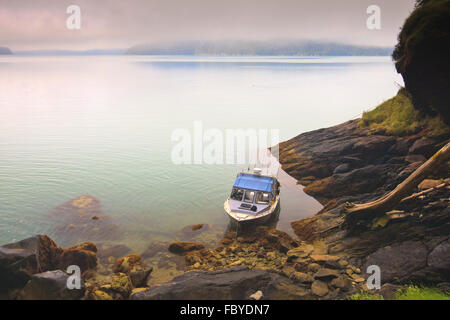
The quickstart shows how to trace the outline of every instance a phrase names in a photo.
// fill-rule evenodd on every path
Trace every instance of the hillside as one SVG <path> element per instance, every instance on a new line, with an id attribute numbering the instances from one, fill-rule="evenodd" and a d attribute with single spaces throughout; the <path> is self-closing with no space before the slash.
<path id="1" fill-rule="evenodd" d="M 257 41 L 231 41 L 219 42 L 207 41 L 205 42 L 163 43 L 155 44 L 142 44 L 134 46 L 128 49 L 125 54 L 142 55 L 214 55 L 219 56 L 223 55 L 236 56 L 386 56 L 392 54 L 392 48 L 388 47 L 367 47 L 344 44 L 326 42 L 304 41 L 273 41 L 269 42 Z"/>
<path id="2" fill-rule="evenodd" d="M 0 55 L 9 55 L 13 54 L 11 50 L 9 48 L 5 47 L 0 47 Z"/>

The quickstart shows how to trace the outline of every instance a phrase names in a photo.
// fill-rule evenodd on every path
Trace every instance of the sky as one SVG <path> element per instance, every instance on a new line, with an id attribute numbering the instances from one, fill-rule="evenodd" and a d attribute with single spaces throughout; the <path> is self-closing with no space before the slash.
<path id="1" fill-rule="evenodd" d="M 78 50 L 124 48 L 143 43 L 174 43 L 182 41 L 212 41 L 245 40 L 267 41 L 278 40 L 306 40 L 329 41 L 351 44 L 375 46 L 395 46 L 397 39 L 397 35 L 404 21 L 414 7 L 415 0 L 221 0 L 37 0 L 0 0 L 0 46 L 6 46 L 13 50 L 28 50 L 51 49 Z M 65 24 L 69 16 L 66 12 L 68 5 L 78 5 L 81 10 L 81 28 L 77 30 L 69 30 Z M 381 10 L 381 30 L 369 30 L 365 24 L 369 16 L 366 11 L 370 5 L 378 5 Z"/>

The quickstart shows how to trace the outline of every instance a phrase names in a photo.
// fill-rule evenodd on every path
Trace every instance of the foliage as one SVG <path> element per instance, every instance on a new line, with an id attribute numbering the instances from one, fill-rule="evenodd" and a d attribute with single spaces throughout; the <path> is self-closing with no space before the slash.
<path id="1" fill-rule="evenodd" d="M 421 130 L 427 130 L 427 136 L 431 137 L 436 136 L 441 136 L 450 134 L 450 128 L 442 120 L 439 116 L 435 116 L 423 115 L 421 111 L 414 108 L 408 93 L 402 88 L 396 96 L 386 101 L 370 111 L 364 112 L 362 118 L 359 123 L 360 127 L 365 127 L 376 130 L 381 130 L 388 134 L 402 136 L 416 133 Z"/>
<path id="2" fill-rule="evenodd" d="M 450 300 L 450 295 L 447 294 L 435 288 L 419 287 L 414 285 L 410 285 L 406 290 L 398 290 L 395 296 L 395 300 Z M 366 292 L 361 291 L 360 293 L 354 294 L 350 296 L 350 300 L 384 300 L 383 296 L 379 294 L 373 294 Z"/>
<path id="3" fill-rule="evenodd" d="M 399 292 L 396 296 L 396 300 L 450 300 L 450 296 L 437 289 L 433 288 L 429 288 L 414 286 L 412 285 L 407 288 L 407 290 L 403 292 Z"/>

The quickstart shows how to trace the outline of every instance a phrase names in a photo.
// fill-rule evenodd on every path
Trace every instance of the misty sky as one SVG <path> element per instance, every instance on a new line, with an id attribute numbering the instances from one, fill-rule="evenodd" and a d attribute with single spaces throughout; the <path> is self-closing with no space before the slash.
<path id="1" fill-rule="evenodd" d="M 282 39 L 327 40 L 345 43 L 364 45 L 389 46 L 395 45 L 398 33 L 405 19 L 413 9 L 415 0 L 225 0 L 67 0 L 0 0 L 0 46 L 7 46 L 14 50 L 47 49 L 67 49 L 80 50 L 110 48 L 125 48 L 140 43 L 190 41 L 188 40 L 267 40 Z M 82 26 L 80 30 L 67 30 L 66 25 L 67 14 L 65 9 L 73 3 L 81 7 Z M 381 8 L 381 30 L 368 30 L 366 26 L 367 6 L 375 4 Z"/>

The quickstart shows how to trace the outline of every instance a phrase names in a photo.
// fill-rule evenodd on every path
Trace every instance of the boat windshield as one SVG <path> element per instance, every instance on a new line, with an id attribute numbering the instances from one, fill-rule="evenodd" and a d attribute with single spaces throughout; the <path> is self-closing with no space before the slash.
<path id="1" fill-rule="evenodd" d="M 233 188 L 230 198 L 233 200 L 242 201 L 243 196 L 244 194 L 244 190 L 242 189 L 237 188 Z"/>
<path id="2" fill-rule="evenodd" d="M 256 203 L 259 204 L 269 204 L 270 198 L 269 193 L 262 192 L 258 192 L 257 194 Z"/>
<path id="3" fill-rule="evenodd" d="M 246 190 L 245 193 L 244 198 L 244 202 L 253 203 L 253 202 L 255 195 L 255 191 Z"/>

